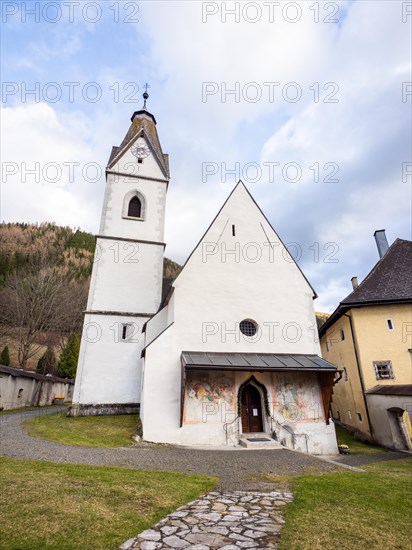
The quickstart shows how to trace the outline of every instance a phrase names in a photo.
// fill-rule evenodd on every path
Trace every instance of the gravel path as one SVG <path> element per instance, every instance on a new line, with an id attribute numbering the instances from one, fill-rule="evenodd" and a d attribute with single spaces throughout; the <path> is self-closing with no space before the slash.
<path id="1" fill-rule="evenodd" d="M 0 415 L 0 455 L 22 458 L 68 463 L 113 466 L 145 470 L 175 471 L 184 473 L 214 475 L 220 478 L 220 490 L 271 490 L 270 486 L 265 485 L 261 480 L 255 478 L 262 474 L 296 475 L 310 471 L 329 472 L 339 470 L 339 465 L 324 461 L 312 456 L 283 449 L 277 450 L 255 450 L 232 448 L 221 450 L 204 450 L 166 445 L 143 444 L 131 447 L 111 448 L 76 447 L 35 439 L 29 436 L 22 430 L 21 422 L 36 415 L 56 412 L 56 408 L 39 410 Z M 361 457 L 340 457 L 340 461 L 351 463 L 347 459 L 355 459 L 356 465 L 377 460 L 396 458 L 404 453 L 382 453 L 378 455 L 365 455 Z"/>
<path id="2" fill-rule="evenodd" d="M 393 460 L 410 457 L 412 453 L 404 452 L 386 451 L 388 452 L 381 452 L 362 455 L 353 455 L 339 456 L 333 459 L 338 462 L 347 465 L 355 467 L 361 467 L 364 465 L 377 462 Z"/>

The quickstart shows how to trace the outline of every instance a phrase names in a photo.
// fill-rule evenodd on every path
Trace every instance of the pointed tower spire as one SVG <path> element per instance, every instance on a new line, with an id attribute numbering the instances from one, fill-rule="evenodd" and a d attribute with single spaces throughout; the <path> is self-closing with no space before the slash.
<path id="1" fill-rule="evenodd" d="M 113 147 L 108 163 L 108 169 L 112 168 L 120 158 L 139 136 L 144 138 L 151 149 L 166 179 L 170 178 L 168 155 L 163 153 L 157 132 L 156 125 L 156 120 L 153 114 L 148 111 L 146 104 L 149 97 L 147 90 L 150 86 L 147 82 L 144 86 L 145 90 L 143 94 L 144 103 L 142 109 L 134 112 L 131 118 L 132 123 L 125 137 L 119 147 Z"/>

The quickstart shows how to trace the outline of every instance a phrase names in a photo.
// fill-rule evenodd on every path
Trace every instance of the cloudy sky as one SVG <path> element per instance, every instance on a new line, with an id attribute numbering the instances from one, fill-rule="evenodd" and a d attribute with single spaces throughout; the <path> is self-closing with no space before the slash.
<path id="1" fill-rule="evenodd" d="M 412 3 L 391 1 L 296 2 L 106 1 L 22 2 L 2 1 L 2 86 L 1 123 L 2 165 L 1 221 L 54 222 L 97 233 L 104 191 L 104 170 L 112 145 L 119 145 L 128 129 L 131 114 L 142 106 L 143 83 L 150 82 L 148 108 L 156 117 L 163 150 L 170 154 L 172 180 L 169 188 L 166 227 L 167 257 L 183 263 L 239 178 L 243 180 L 320 295 L 314 306 L 321 311 L 331 311 L 351 290 L 350 278 L 355 275 L 361 280 L 379 259 L 372 233 L 385 227 L 389 243 L 398 238 L 411 239 L 411 140 L 410 119 L 412 102 L 411 49 Z"/>

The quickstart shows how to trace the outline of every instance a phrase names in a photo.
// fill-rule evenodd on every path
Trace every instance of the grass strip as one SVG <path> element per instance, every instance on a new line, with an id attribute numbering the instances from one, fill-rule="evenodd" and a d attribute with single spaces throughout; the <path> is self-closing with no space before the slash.
<path id="1" fill-rule="evenodd" d="M 282 532 L 280 550 L 333 550 L 340 548 L 357 550 L 361 548 L 374 548 L 374 550 L 403 550 L 410 547 L 411 534 L 410 519 L 412 510 L 410 497 L 412 486 L 412 458 L 381 462 L 361 467 L 366 469 L 366 473 L 341 472 L 324 475 L 306 476 L 297 476 L 289 479 L 290 487 L 295 496 L 295 501 L 287 506 L 286 523 Z"/>
<path id="2" fill-rule="evenodd" d="M 337 440 L 339 445 L 342 444 L 348 445 L 351 454 L 355 455 L 362 454 L 382 453 L 387 452 L 384 448 L 374 445 L 362 442 L 356 439 L 351 433 L 341 426 L 337 424 L 335 424 Z"/>
<path id="3" fill-rule="evenodd" d="M 61 412 L 50 414 L 40 414 L 23 422 L 23 427 L 30 436 L 41 439 L 68 445 L 99 447 L 119 447 L 133 444 L 133 436 L 140 424 L 140 418 L 136 415 L 91 416 L 83 417 L 67 417 L 65 412 Z"/>
<path id="4" fill-rule="evenodd" d="M 1 523 L 0 550 L 108 550 L 115 549 L 122 543 L 155 523 L 172 510 L 216 486 L 217 479 L 206 476 L 189 475 L 174 473 L 139 471 L 121 468 L 64 464 L 8 458 L 0 458 L 0 485 L 1 489 L 0 510 Z"/>

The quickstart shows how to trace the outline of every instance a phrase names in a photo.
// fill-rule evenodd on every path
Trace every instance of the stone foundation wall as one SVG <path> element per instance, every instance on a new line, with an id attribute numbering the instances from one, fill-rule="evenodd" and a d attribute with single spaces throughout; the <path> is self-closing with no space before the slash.
<path id="1" fill-rule="evenodd" d="M 113 404 L 73 404 L 68 411 L 68 416 L 99 416 L 116 415 L 135 414 L 139 414 L 140 410 L 140 404 L 136 403 L 128 403 L 124 404 L 115 403 Z"/>

